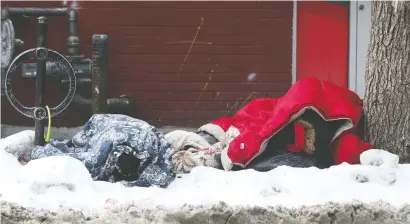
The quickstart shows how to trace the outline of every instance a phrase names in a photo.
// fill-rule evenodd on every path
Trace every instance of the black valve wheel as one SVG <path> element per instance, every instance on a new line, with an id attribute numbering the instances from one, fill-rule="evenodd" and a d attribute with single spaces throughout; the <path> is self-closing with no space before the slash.
<path id="1" fill-rule="evenodd" d="M 74 97 L 76 89 L 76 78 L 74 70 L 72 66 L 68 60 L 64 56 L 57 52 L 53 50 L 45 48 L 34 48 L 21 53 L 12 61 L 6 73 L 5 82 L 5 90 L 6 96 L 9 101 L 14 108 L 23 115 L 30 118 L 40 120 L 48 118 L 47 113 L 45 108 L 39 107 L 27 107 L 22 105 L 15 96 L 12 89 L 12 74 L 17 68 L 22 63 L 27 60 L 34 60 L 38 59 L 43 60 L 50 59 L 55 61 L 61 64 L 61 66 L 66 72 L 68 76 L 69 89 L 67 94 L 62 102 L 58 105 L 56 107 L 50 108 L 50 116 L 53 117 L 57 115 L 63 111 L 69 106 L 71 102 Z"/>

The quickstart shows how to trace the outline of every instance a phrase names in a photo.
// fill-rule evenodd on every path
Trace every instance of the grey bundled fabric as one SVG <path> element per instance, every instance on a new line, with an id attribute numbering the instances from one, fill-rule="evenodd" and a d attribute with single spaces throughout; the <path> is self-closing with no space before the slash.
<path id="1" fill-rule="evenodd" d="M 259 171 L 268 171 L 282 165 L 294 167 L 309 167 L 314 166 L 320 168 L 327 168 L 331 166 L 333 162 L 329 146 L 330 142 L 333 137 L 337 127 L 340 127 L 340 122 L 344 122 L 341 120 L 339 121 L 327 122 L 316 112 L 312 110 L 308 110 L 296 120 L 305 124 L 310 124 L 305 126 L 305 135 L 306 147 L 311 148 L 309 154 L 304 152 L 292 152 L 286 149 L 286 145 L 293 143 L 294 139 L 294 132 L 292 128 L 293 124 L 292 123 L 283 129 L 269 141 L 267 148 L 264 153 L 249 164 L 247 168 L 252 168 Z"/>
<path id="2" fill-rule="evenodd" d="M 316 156 L 313 154 L 308 154 L 303 151 L 299 152 L 292 152 L 287 149 L 287 145 L 294 143 L 294 135 L 293 122 L 284 128 L 276 135 L 270 139 L 266 150 L 258 157 L 249 164 L 248 164 L 247 168 L 253 169 L 259 171 L 269 171 L 278 167 L 278 166 L 303 167 L 309 167 L 316 166 Z"/>
<path id="3" fill-rule="evenodd" d="M 219 141 L 212 135 L 207 132 L 203 131 L 200 131 L 196 133 L 198 134 L 198 135 L 202 137 L 211 145 L 213 145 Z"/>
<path id="4" fill-rule="evenodd" d="M 170 160 L 174 152 L 172 148 L 161 133 L 154 127 L 143 121 L 123 115 L 115 114 L 98 114 L 92 116 L 84 126 L 82 131 L 78 133 L 71 139 L 63 141 L 52 141 L 42 147 L 37 147 L 32 151 L 31 158 L 36 159 L 51 156 L 70 156 L 82 161 L 91 174 L 94 180 L 99 180 L 113 182 L 121 181 L 126 186 L 132 187 L 135 186 L 146 187 L 153 186 L 166 187 L 175 177 Z"/>
<path id="5" fill-rule="evenodd" d="M 275 150 L 274 155 L 268 156 L 258 160 L 253 161 L 246 167 L 248 168 L 263 172 L 272 170 L 280 166 L 301 167 L 299 168 L 310 167 L 315 166 L 315 160 L 313 156 L 308 155 L 304 153 L 295 153 L 285 149 L 283 150 Z"/>

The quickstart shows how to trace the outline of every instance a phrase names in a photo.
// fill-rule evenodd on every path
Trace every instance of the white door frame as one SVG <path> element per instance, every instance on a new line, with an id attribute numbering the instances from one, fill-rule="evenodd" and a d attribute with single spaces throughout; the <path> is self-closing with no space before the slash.
<path id="1" fill-rule="evenodd" d="M 293 12 L 292 39 L 292 83 L 293 85 L 296 81 L 296 74 L 297 56 L 297 0 L 293 0 Z"/>
<path id="2" fill-rule="evenodd" d="M 349 89 L 355 92 L 362 98 L 364 97 L 365 87 L 366 58 L 367 56 L 368 46 L 370 42 L 371 16 L 371 1 L 350 1 L 349 32 L 349 76 L 348 85 Z"/>
<path id="3" fill-rule="evenodd" d="M 349 48 L 348 52 L 349 56 L 348 65 L 348 88 L 358 94 L 362 98 L 364 97 L 365 83 L 365 72 L 367 51 L 370 40 L 371 14 L 371 1 L 350 1 L 349 12 Z M 296 82 L 297 52 L 297 1 L 293 0 L 293 5 L 292 50 L 292 84 Z M 359 9 L 360 4 L 365 7 Z"/>

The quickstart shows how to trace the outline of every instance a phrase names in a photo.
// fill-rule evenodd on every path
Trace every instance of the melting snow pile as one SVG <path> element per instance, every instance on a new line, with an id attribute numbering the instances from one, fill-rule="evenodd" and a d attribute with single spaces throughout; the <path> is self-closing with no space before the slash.
<path id="1" fill-rule="evenodd" d="M 231 206 L 258 206 L 262 207 L 273 206 L 298 207 L 296 206 L 324 204 L 330 201 L 342 203 L 350 203 L 355 200 L 367 203 L 382 201 L 398 207 L 410 203 L 410 164 L 398 164 L 398 157 L 383 150 L 369 150 L 361 155 L 361 165 L 352 165 L 344 164 L 321 170 L 314 168 L 294 168 L 283 166 L 268 172 L 257 172 L 253 170 L 230 172 L 204 167 L 197 167 L 190 173 L 177 178 L 166 190 L 155 187 L 147 188 L 127 188 L 119 184 L 97 181 L 93 181 L 84 165 L 79 161 L 70 157 L 51 157 L 30 161 L 26 166 L 22 166 L 12 154 L 23 152 L 32 147 L 33 131 L 25 131 L 0 140 L 0 200 L 11 202 L 27 207 L 44 208 L 55 212 L 62 206 L 68 207 L 86 212 L 98 213 L 103 211 L 107 201 L 116 201 L 121 204 L 133 203 L 146 209 L 161 206 L 165 208 L 174 209 L 185 205 L 215 205 L 222 201 Z"/>

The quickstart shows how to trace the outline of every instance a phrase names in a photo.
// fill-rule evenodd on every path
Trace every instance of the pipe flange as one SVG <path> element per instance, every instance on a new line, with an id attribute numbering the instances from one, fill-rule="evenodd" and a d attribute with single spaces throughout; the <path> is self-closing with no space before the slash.
<path id="1" fill-rule="evenodd" d="M 46 116 L 46 111 L 45 109 L 41 107 L 36 107 L 38 108 L 34 108 L 34 112 L 33 115 L 36 120 L 43 120 Z"/>
<path id="2" fill-rule="evenodd" d="M 40 47 L 36 48 L 35 54 L 37 59 L 44 60 L 48 57 L 48 49 L 43 47 Z"/>
<path id="3" fill-rule="evenodd" d="M 14 54 L 15 34 L 13 25 L 11 20 L 10 19 L 6 19 L 1 21 L 1 68 L 7 68 L 9 65 L 12 58 Z"/>

